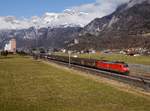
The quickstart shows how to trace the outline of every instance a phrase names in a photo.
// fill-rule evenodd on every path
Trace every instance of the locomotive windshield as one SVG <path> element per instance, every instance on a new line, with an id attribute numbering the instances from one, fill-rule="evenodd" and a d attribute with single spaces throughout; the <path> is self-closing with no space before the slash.
<path id="1" fill-rule="evenodd" d="M 124 67 L 128 67 L 128 64 L 124 64 Z"/>

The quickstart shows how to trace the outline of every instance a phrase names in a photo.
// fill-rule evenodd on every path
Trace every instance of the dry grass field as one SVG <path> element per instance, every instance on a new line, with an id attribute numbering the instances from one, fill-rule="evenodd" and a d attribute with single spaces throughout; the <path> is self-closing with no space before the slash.
<path id="1" fill-rule="evenodd" d="M 64 70 L 66 69 L 61 69 L 52 65 L 44 63 L 40 61 L 35 61 L 28 57 L 14 56 L 10 56 L 6 57 L 0 57 L 0 111 L 150 111 L 150 96 L 142 96 L 132 93 L 127 92 L 116 88 L 108 84 L 101 82 L 95 82 L 92 78 L 88 78 L 70 71 Z"/>

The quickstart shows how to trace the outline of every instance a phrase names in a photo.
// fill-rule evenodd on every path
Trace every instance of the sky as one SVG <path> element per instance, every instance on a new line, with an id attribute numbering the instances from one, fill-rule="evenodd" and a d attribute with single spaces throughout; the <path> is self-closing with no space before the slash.
<path id="1" fill-rule="evenodd" d="M 92 3 L 96 1 L 94 0 L 0 0 L 0 16 L 10 16 L 23 17 L 21 16 L 28 17 L 33 16 L 37 15 L 35 16 L 40 16 L 46 12 L 61 12 L 66 9 L 74 6 L 77 6 L 89 3 Z"/>
<path id="2" fill-rule="evenodd" d="M 68 24 L 72 24 L 79 25 L 83 27 L 96 18 L 100 18 L 104 16 L 108 15 L 115 11 L 118 6 L 129 1 L 130 0 L 0 0 L 0 29 L 8 29 L 27 28 L 33 26 L 37 27 L 54 26 L 64 25 Z M 134 0 L 134 1 L 138 1 L 137 0 Z M 142 0 L 138 0 L 139 1 L 141 1 Z"/>
<path id="3" fill-rule="evenodd" d="M 117 6 L 122 3 L 129 1 L 130 0 L 0 0 L 0 16 L 9 16 L 24 17 L 39 16 L 43 15 L 46 12 L 60 13 L 64 10 L 69 8 L 70 9 L 75 8 L 76 10 L 85 12 L 90 13 L 95 11 L 97 14 L 97 11 L 99 11 L 98 13 L 103 13 L 100 15 L 103 15 L 111 12 L 114 11 Z"/>

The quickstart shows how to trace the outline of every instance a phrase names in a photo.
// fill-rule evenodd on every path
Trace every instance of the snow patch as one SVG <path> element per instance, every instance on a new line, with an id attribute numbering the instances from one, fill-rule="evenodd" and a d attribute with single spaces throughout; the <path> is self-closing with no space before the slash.
<path id="1" fill-rule="evenodd" d="M 119 20 L 119 18 L 118 18 L 114 16 L 113 16 L 111 20 L 108 25 L 108 29 L 109 28 Z"/>
<path id="2" fill-rule="evenodd" d="M 146 2 L 150 3 L 150 0 L 132 0 L 128 3 L 127 8 L 128 9 L 132 7 L 137 4 L 142 4 L 140 3 Z"/>

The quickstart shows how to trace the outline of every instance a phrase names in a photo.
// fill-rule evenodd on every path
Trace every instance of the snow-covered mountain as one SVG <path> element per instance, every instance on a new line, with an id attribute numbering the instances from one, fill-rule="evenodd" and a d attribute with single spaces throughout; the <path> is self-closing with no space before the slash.
<path id="1" fill-rule="evenodd" d="M 61 26 L 66 27 L 70 26 L 68 27 L 73 27 L 78 26 L 82 27 L 89 23 L 90 21 L 85 18 L 88 16 L 88 13 L 80 12 L 68 9 L 65 9 L 67 10 L 63 10 L 65 11 L 61 13 L 48 13 L 48 12 L 46 13 L 42 16 L 41 17 L 35 16 L 32 17 L 27 19 L 28 18 L 23 18 L 19 19 L 13 16 L 4 16 L 6 17 L 0 16 L 0 30 L 9 29 L 26 29 L 32 27 L 40 28 L 45 27 L 59 27 Z"/>

